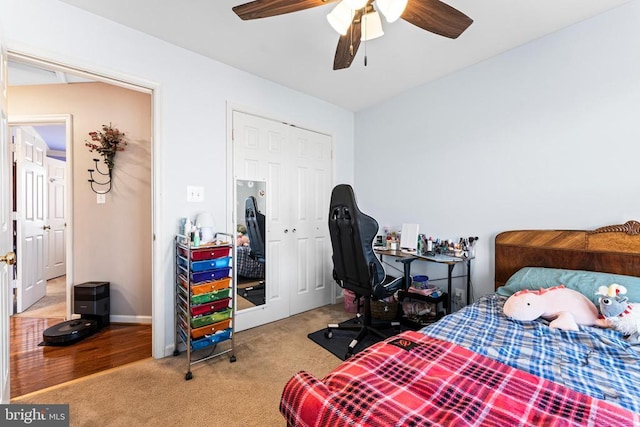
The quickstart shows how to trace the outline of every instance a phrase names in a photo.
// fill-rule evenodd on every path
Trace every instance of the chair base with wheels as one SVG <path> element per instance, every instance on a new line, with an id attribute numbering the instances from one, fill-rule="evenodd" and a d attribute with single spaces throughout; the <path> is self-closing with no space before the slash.
<path id="1" fill-rule="evenodd" d="M 359 324 L 353 325 L 328 324 L 327 329 L 324 334 L 325 338 L 330 339 L 333 337 L 333 331 L 337 330 L 358 331 L 357 335 L 348 345 L 344 358 L 347 359 L 355 354 L 355 349 L 360 342 L 368 335 L 375 335 L 382 339 L 388 338 L 388 334 L 383 333 L 378 329 L 387 329 L 392 327 L 398 329 L 400 328 L 400 321 L 373 321 L 371 314 L 371 298 L 364 298 L 364 315 L 357 314 Z"/>

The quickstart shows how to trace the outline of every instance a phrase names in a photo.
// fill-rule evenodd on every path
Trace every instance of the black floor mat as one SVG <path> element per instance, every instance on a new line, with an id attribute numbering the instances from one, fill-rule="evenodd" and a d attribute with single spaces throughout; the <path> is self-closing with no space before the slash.
<path id="1" fill-rule="evenodd" d="M 307 335 L 313 341 L 342 360 L 346 360 L 347 349 L 350 343 L 357 335 L 357 331 L 341 330 L 333 330 L 332 338 L 326 338 L 325 333 L 327 329 L 325 328 Z M 359 342 L 353 351 L 356 353 L 383 339 L 374 334 L 367 334 L 362 341 Z M 379 328 L 380 331 L 390 337 L 408 329 L 403 326 L 399 326 L 383 329 Z M 355 325 L 359 324 L 357 318 L 354 318 L 341 323 L 341 325 L 346 324 L 351 324 Z"/>
<path id="2" fill-rule="evenodd" d="M 264 287 L 261 289 L 257 289 L 251 290 L 246 292 L 246 296 L 242 289 L 238 289 L 238 293 L 244 298 L 249 301 L 256 306 L 265 304 L 265 291 Z"/>

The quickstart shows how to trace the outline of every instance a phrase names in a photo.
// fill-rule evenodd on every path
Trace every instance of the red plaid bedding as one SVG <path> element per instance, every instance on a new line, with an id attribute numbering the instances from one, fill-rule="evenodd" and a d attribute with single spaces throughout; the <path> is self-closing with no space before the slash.
<path id="1" fill-rule="evenodd" d="M 321 381 L 304 371 L 298 373 L 285 385 L 279 409 L 291 426 L 424 426 L 431 425 L 454 426 L 635 426 L 640 425 L 640 416 L 613 404 L 578 393 L 563 386 L 508 366 L 453 344 L 410 331 L 372 346 L 341 364 Z"/>

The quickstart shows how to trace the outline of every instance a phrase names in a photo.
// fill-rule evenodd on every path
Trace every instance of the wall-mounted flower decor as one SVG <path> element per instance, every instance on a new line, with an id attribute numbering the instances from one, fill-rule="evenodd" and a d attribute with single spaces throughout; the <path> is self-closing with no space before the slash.
<path id="1" fill-rule="evenodd" d="M 102 129 L 99 131 L 89 132 L 92 142 L 86 141 L 85 145 L 88 147 L 90 152 L 96 151 L 104 157 L 104 161 L 107 165 L 110 172 L 113 169 L 114 165 L 115 156 L 118 151 L 124 151 L 124 146 L 128 144 L 125 138 L 125 133 L 116 128 L 113 128 L 111 124 L 107 125 L 102 125 Z"/>
<path id="2" fill-rule="evenodd" d="M 116 128 L 113 128 L 110 122 L 109 126 L 103 124 L 100 131 L 89 132 L 92 141 L 85 141 L 85 145 L 88 147 L 90 152 L 96 151 L 102 156 L 104 161 L 108 168 L 108 172 L 103 172 L 99 170 L 98 163 L 99 159 L 93 159 L 95 163 L 95 169 L 89 169 L 90 177 L 91 189 L 98 194 L 103 194 L 109 192 L 111 188 L 111 180 L 112 170 L 115 165 L 115 156 L 118 151 L 124 151 L 127 142 L 125 138 L 125 133 Z M 108 180 L 104 182 L 99 182 L 94 179 L 93 173 L 97 171 L 101 175 L 108 176 Z M 99 189 L 94 188 L 94 184 L 100 185 Z"/>

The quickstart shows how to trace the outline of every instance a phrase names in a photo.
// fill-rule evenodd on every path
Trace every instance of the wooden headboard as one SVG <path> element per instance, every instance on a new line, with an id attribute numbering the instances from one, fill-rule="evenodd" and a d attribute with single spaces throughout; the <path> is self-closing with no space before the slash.
<path id="1" fill-rule="evenodd" d="M 640 221 L 629 221 L 624 224 L 607 226 L 592 230 L 519 230 L 502 232 L 495 237 L 495 288 L 502 286 L 517 271 L 525 266 L 560 268 L 605 272 L 635 276 L 640 276 Z"/>

